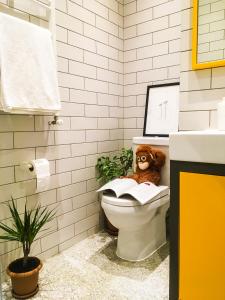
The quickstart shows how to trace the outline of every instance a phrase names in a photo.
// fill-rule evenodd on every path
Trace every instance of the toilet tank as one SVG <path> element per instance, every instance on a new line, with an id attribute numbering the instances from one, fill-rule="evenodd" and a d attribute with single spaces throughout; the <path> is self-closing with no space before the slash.
<path id="1" fill-rule="evenodd" d="M 138 145 L 145 144 L 150 145 L 161 150 L 165 153 L 166 157 L 166 161 L 165 164 L 161 170 L 161 178 L 160 185 L 165 185 L 169 186 L 170 184 L 170 178 L 169 176 L 170 172 L 169 147 L 169 137 L 134 137 L 133 140 L 134 161 L 134 172 L 136 167 L 135 161 L 136 161 L 135 157 L 136 149 L 138 146 Z"/>

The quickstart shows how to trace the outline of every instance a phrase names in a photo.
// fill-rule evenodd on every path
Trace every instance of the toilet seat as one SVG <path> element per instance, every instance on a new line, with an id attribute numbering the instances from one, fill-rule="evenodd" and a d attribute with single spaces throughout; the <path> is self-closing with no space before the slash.
<path id="1" fill-rule="evenodd" d="M 152 201 L 149 202 L 144 205 L 142 205 L 136 200 L 132 197 L 128 195 L 118 198 L 114 195 L 116 194 L 108 193 L 103 193 L 102 197 L 102 201 L 105 203 L 115 206 L 126 207 L 132 207 L 143 206 L 151 204 L 156 201 L 162 198 L 163 199 L 168 198 L 169 196 L 169 192 L 160 196 L 159 196 Z"/>

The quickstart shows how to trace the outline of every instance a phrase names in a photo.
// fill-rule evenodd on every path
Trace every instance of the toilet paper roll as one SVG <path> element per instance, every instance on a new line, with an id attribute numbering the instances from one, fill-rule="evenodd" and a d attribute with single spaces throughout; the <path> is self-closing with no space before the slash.
<path id="1" fill-rule="evenodd" d="M 31 163 L 33 167 L 33 172 L 35 173 L 37 180 L 36 192 L 40 192 L 47 189 L 49 186 L 50 176 L 50 172 L 49 161 L 46 159 L 38 159 L 36 160 L 32 160 Z"/>

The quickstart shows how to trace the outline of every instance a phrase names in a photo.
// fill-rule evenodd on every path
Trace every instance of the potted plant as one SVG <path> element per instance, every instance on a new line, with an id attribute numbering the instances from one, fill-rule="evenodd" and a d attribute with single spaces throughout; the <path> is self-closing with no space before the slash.
<path id="1" fill-rule="evenodd" d="M 49 222 L 54 218 L 55 214 L 54 210 L 49 210 L 46 208 L 41 209 L 40 205 L 33 209 L 28 209 L 25 203 L 24 216 L 22 217 L 20 216 L 13 199 L 12 200 L 12 204 L 8 203 L 8 207 L 12 218 L 12 224 L 13 225 L 9 226 L 0 221 L 0 227 L 4 232 L 4 234 L 0 236 L 0 239 L 7 241 L 17 241 L 22 245 L 23 253 L 23 257 L 15 260 L 8 265 L 7 270 L 7 274 L 11 277 L 12 287 L 12 294 L 14 298 L 21 299 L 26 299 L 34 295 L 38 292 L 38 279 L 39 271 L 42 267 L 42 261 L 36 257 L 29 256 L 31 250 L 31 246 L 35 238 L 40 230 L 45 224 Z"/>
<path id="2" fill-rule="evenodd" d="M 116 178 L 118 178 L 122 176 L 126 176 L 131 169 L 132 169 L 133 159 L 133 152 L 132 148 L 127 149 L 123 148 L 122 147 L 121 153 L 112 157 L 112 158 L 108 156 L 103 156 L 98 158 L 96 166 L 98 174 L 97 178 L 100 182 L 102 185 Z M 118 233 L 118 229 L 112 225 L 109 221 L 105 215 L 105 228 L 108 233 L 113 235 L 117 235 Z"/>
<path id="3" fill-rule="evenodd" d="M 101 184 L 104 184 L 114 179 L 122 176 L 126 176 L 131 169 L 132 169 L 133 157 L 133 152 L 132 148 L 128 149 L 122 148 L 121 153 L 118 154 L 120 155 L 116 155 L 111 158 L 108 156 L 103 156 L 98 158 L 96 166 L 98 173 L 97 179 L 99 180 Z"/>

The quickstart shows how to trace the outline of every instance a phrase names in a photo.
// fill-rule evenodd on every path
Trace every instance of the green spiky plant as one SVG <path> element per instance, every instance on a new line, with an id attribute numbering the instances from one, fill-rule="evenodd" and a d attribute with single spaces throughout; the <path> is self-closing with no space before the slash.
<path id="1" fill-rule="evenodd" d="M 112 180 L 121 176 L 125 176 L 132 169 L 133 157 L 133 152 L 132 148 L 128 149 L 122 148 L 120 155 L 116 155 L 111 158 L 108 156 L 103 156 L 99 158 L 98 159 L 96 166 L 98 173 L 97 179 L 102 183 L 100 184 L 104 184 Z"/>
<path id="2" fill-rule="evenodd" d="M 7 205 L 10 211 L 12 219 L 12 223 L 11 227 L 7 225 L 0 221 L 0 227 L 6 234 L 0 236 L 0 239 L 7 241 L 17 241 L 22 244 L 23 252 L 23 267 L 26 267 L 29 255 L 31 250 L 31 246 L 35 238 L 42 227 L 53 219 L 55 215 L 55 210 L 48 210 L 47 207 L 43 208 L 39 205 L 33 209 L 27 209 L 27 205 L 25 203 L 24 214 L 23 219 L 19 214 L 18 210 L 13 199 L 12 200 L 12 204 L 8 203 Z"/>

